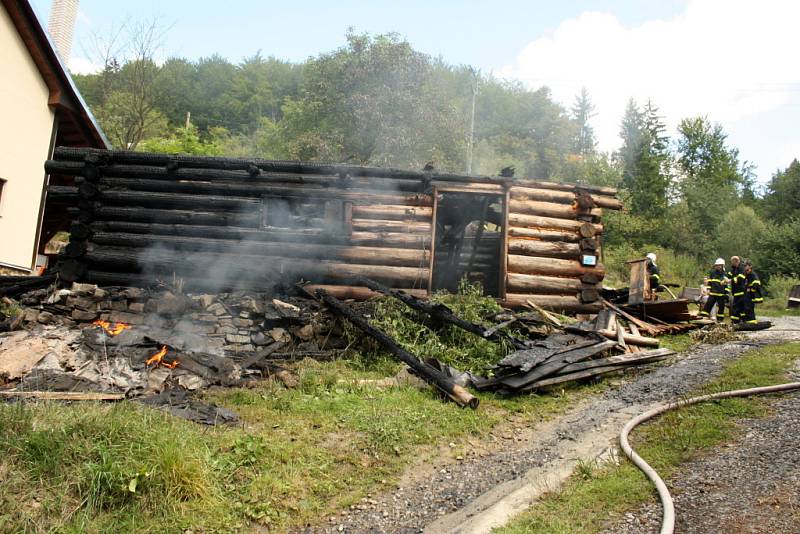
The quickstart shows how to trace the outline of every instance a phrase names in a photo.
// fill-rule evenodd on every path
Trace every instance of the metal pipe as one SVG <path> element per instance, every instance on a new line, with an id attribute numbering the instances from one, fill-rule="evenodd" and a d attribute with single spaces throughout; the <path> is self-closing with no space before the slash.
<path id="1" fill-rule="evenodd" d="M 665 412 L 670 410 L 695 404 L 709 400 L 737 397 L 742 397 L 763 394 L 796 390 L 800 389 L 800 381 L 776 385 L 738 390 L 727 391 L 699 396 L 662 405 L 641 414 L 629 420 L 620 433 L 620 446 L 626 455 L 651 481 L 657 489 L 663 507 L 661 534 L 670 534 L 674 533 L 675 519 L 674 504 L 668 489 L 663 480 L 651 466 L 635 452 L 628 442 L 628 435 L 636 426 Z"/>

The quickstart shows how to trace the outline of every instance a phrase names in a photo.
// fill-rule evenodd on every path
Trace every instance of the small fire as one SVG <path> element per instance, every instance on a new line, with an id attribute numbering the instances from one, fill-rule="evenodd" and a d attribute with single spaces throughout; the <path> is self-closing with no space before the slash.
<path id="1" fill-rule="evenodd" d="M 176 368 L 180 364 L 179 360 L 175 360 L 171 362 L 167 362 L 163 359 L 169 350 L 165 344 L 158 352 L 149 358 L 146 362 L 147 366 L 153 365 L 156 367 L 161 365 L 170 369 Z"/>
<path id="2" fill-rule="evenodd" d="M 107 333 L 112 336 L 118 335 L 125 330 L 131 328 L 131 326 L 127 324 L 123 323 L 111 323 L 107 321 L 101 320 L 97 320 L 93 322 L 93 324 L 100 327 Z"/>

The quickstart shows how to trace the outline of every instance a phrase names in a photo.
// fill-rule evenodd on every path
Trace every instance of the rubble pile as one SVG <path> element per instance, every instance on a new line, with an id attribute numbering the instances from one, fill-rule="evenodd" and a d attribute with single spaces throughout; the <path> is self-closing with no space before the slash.
<path id="1" fill-rule="evenodd" d="M 19 301 L 25 309 L 16 326 L 49 325 L 80 326 L 100 321 L 116 325 L 157 327 L 185 334 L 187 342 L 192 349 L 219 355 L 233 357 L 254 352 L 275 342 L 282 342 L 297 352 L 308 354 L 345 347 L 346 342 L 334 327 L 329 315 L 310 299 L 288 298 L 282 301 L 257 292 L 186 295 L 171 289 L 150 290 L 133 287 L 100 287 L 90 284 L 74 283 L 70 289 L 41 289 L 25 293 Z"/>
<path id="2" fill-rule="evenodd" d="M 68 401 L 78 393 L 95 400 L 100 393 L 112 400 L 125 397 L 151 404 L 167 406 L 176 415 L 207 423 L 236 420 L 230 412 L 192 400 L 190 393 L 213 386 L 236 386 L 271 375 L 287 384 L 295 378 L 277 362 L 312 356 L 318 358 L 334 356 L 346 343 L 338 326 L 328 312 L 311 299 L 291 298 L 280 300 L 255 292 L 191 295 L 169 288 L 151 290 L 129 287 L 101 287 L 75 283 L 68 289 L 43 288 L 25 293 L 19 301 L 23 311 L 13 319 L 10 332 L 0 334 L 0 396 L 25 397 L 62 392 Z"/>

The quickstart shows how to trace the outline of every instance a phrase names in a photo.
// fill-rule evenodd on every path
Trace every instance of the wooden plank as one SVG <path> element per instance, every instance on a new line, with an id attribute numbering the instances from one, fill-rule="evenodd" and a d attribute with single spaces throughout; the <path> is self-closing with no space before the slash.
<path id="1" fill-rule="evenodd" d="M 80 401 L 115 401 L 124 399 L 126 395 L 119 393 L 78 392 L 38 391 L 0 391 L 0 397 L 5 398 L 11 398 L 49 400 Z"/>
<path id="2" fill-rule="evenodd" d="M 636 324 L 640 328 L 651 334 L 656 334 L 656 328 L 652 325 L 626 312 L 615 305 L 611 303 L 604 298 L 600 298 L 603 305 L 613 310 L 618 314 L 625 318 L 630 322 Z"/>
<path id="3" fill-rule="evenodd" d="M 628 302 L 629 305 L 643 303 L 649 294 L 649 278 L 646 269 L 646 260 L 639 260 L 634 262 L 630 262 L 630 286 Z"/>

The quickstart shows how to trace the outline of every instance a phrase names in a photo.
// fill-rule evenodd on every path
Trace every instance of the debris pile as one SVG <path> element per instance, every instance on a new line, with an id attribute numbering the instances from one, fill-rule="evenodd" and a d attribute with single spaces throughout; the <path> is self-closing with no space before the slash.
<path id="1" fill-rule="evenodd" d="M 130 398 L 168 408 L 174 414 L 208 423 L 234 420 L 235 415 L 191 399 L 191 393 L 213 386 L 240 386 L 268 375 L 290 386 L 297 380 L 281 362 L 307 357 L 330 358 L 348 345 L 336 316 L 344 318 L 406 365 L 411 372 L 460 405 L 477 408 L 479 401 L 466 387 L 509 394 L 524 393 L 575 380 L 579 380 L 662 360 L 673 352 L 658 348 L 659 341 L 653 336 L 698 327 L 693 323 L 651 323 L 605 300 L 599 313 L 580 322 L 546 311 L 533 301 L 527 302 L 528 312 L 503 311 L 492 318 L 493 327 L 463 319 L 445 305 L 425 300 L 362 277 L 357 283 L 375 292 L 391 296 L 418 312 L 413 320 L 435 325 L 452 325 L 471 334 L 506 347 L 512 352 L 488 370 L 487 377 L 461 372 L 434 359 L 406 351 L 399 342 L 369 323 L 361 313 L 318 286 L 306 286 L 306 297 L 280 297 L 249 291 L 214 294 L 184 294 L 178 284 L 161 284 L 158 288 L 108 287 L 75 283 L 67 290 L 52 286 L 28 291 L 20 296 L 21 313 L 12 319 L 11 332 L 0 335 L 0 396 L 38 396 L 75 399 L 74 395 L 112 400 Z"/>
<path id="2" fill-rule="evenodd" d="M 33 324 L 75 326 L 104 323 L 111 327 L 124 329 L 128 326 L 155 327 L 172 331 L 180 338 L 180 347 L 213 354 L 233 357 L 239 354 L 248 354 L 279 341 L 292 347 L 294 353 L 313 355 L 323 350 L 343 348 L 346 344 L 341 334 L 331 327 L 329 315 L 307 299 L 288 298 L 279 300 L 257 292 L 240 292 L 213 294 L 186 295 L 171 287 L 152 290 L 130 287 L 111 287 L 101 288 L 92 284 L 73 283 L 70 289 L 38 289 L 24 294 L 19 302 L 25 309 L 16 326 L 24 326 Z M 113 335 L 121 332 L 106 331 Z"/>
<path id="3" fill-rule="evenodd" d="M 280 300 L 251 292 L 228 293 L 216 295 L 185 295 L 172 288 L 153 290 L 125 287 L 102 288 L 87 284 L 73 284 L 70 289 L 45 288 L 27 292 L 21 298 L 22 312 L 13 319 L 12 331 L 0 335 L 0 389 L 3 397 L 41 397 L 80 400 L 131 398 L 166 407 L 175 414 L 205 423 L 228 422 L 235 418 L 230 414 L 188 398 L 192 392 L 215 386 L 236 386 L 271 375 L 285 383 L 294 378 L 276 361 L 298 359 L 308 356 L 329 357 L 346 344 L 330 315 L 313 300 L 293 298 Z"/>

